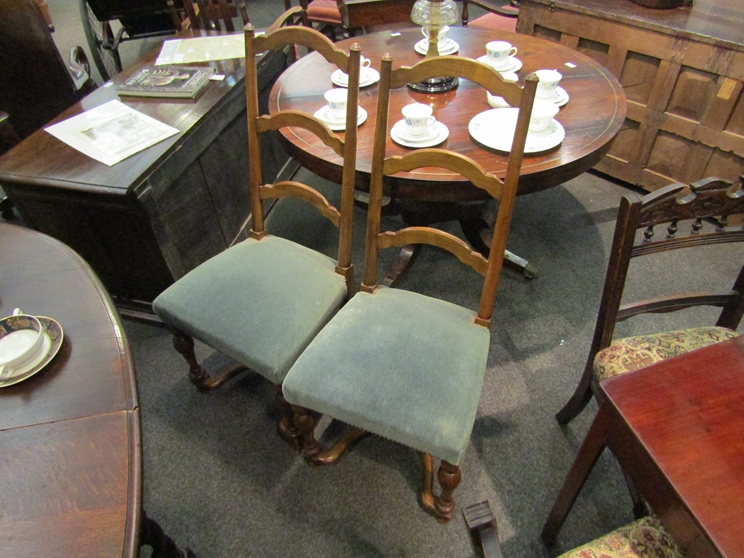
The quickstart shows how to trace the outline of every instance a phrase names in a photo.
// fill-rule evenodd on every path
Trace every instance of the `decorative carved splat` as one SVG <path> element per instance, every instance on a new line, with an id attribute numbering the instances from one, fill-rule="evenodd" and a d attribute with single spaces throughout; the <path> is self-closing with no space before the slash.
<path id="1" fill-rule="evenodd" d="M 714 217 L 723 213 L 744 213 L 744 190 L 742 190 L 742 178 L 734 185 L 730 181 L 713 178 L 709 178 L 698 181 L 687 186 L 680 183 L 671 185 L 658 191 L 658 195 L 643 206 L 639 227 L 652 227 L 657 224 L 686 219 L 705 219 Z"/>

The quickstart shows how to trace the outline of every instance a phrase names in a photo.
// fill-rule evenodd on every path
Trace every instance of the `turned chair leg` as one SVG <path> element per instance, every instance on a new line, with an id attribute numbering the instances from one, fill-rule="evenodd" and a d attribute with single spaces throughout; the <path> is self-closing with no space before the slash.
<path id="1" fill-rule="evenodd" d="M 455 503 L 453 497 L 454 491 L 461 482 L 461 472 L 458 466 L 453 465 L 445 460 L 441 460 L 437 476 L 441 488 L 439 496 L 434 496 L 432 489 L 433 468 L 431 455 L 422 452 L 421 456 L 424 470 L 422 496 L 422 504 L 425 510 L 434 515 L 439 523 L 447 523 L 451 521 Z"/>
<path id="2" fill-rule="evenodd" d="M 305 459 L 312 463 L 314 457 L 320 453 L 320 446 L 315 438 L 314 432 L 315 420 L 308 410 L 302 407 L 292 405 L 291 407 L 294 413 L 293 421 L 295 427 L 300 434 L 302 441 L 302 454 Z"/>
<path id="3" fill-rule="evenodd" d="M 219 387 L 231 378 L 241 372 L 247 370 L 247 367 L 241 364 L 237 364 L 231 367 L 218 377 L 212 378 L 197 361 L 194 349 L 194 341 L 192 337 L 181 331 L 175 328 L 171 328 L 173 335 L 173 345 L 176 351 L 185 359 L 189 366 L 189 380 L 201 391 L 209 391 Z"/>
<path id="4" fill-rule="evenodd" d="M 281 417 L 278 426 L 279 433 L 292 447 L 298 451 L 302 449 L 301 439 L 301 435 L 294 422 L 294 412 L 291 406 L 286 400 L 283 395 L 281 385 L 271 383 L 276 393 L 275 403 L 277 408 L 281 413 Z"/>

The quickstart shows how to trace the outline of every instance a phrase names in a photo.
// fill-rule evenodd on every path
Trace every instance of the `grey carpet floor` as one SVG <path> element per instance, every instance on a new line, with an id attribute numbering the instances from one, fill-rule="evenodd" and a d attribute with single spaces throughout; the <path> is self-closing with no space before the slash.
<path id="1" fill-rule="evenodd" d="M 172 348 L 170 335 L 162 329 L 126 321 L 125 326 L 137 371 L 144 446 L 144 507 L 178 543 L 194 550 L 200 558 L 232 558 L 248 556 L 466 557 L 473 556 L 460 508 L 487 499 L 498 519 L 505 556 L 520 558 L 553 556 L 631 521 L 631 504 L 619 470 L 611 455 L 603 454 L 552 549 L 545 548 L 538 539 L 542 524 L 596 410 L 594 403 L 565 429 L 552 418 L 572 393 L 584 364 L 594 326 L 618 201 L 629 190 L 597 175 L 587 173 L 557 188 L 518 198 L 508 248 L 534 262 L 541 275 L 532 281 L 509 269 L 503 272 L 491 328 L 491 348 L 483 393 L 470 444 L 462 464 L 463 480 L 455 495 L 458 507 L 452 524 L 440 525 L 420 510 L 417 493 L 421 480 L 421 465 L 416 452 L 378 437 L 366 437 L 333 467 L 311 468 L 277 436 L 272 389 L 257 375 L 243 374 L 213 393 L 198 393 L 188 381 L 185 364 Z M 638 267 L 628 291 L 644 295 L 661 286 L 660 275 L 671 270 L 671 283 L 690 271 L 702 287 L 730 288 L 741 261 L 741 249 L 715 248 L 715 255 L 687 258 L 675 253 L 656 267 Z M 401 287 L 439 296 L 475 309 L 480 278 L 439 250 L 425 249 Z M 270 230 L 328 252 L 328 229 L 312 211 L 282 203 L 270 217 Z M 60 52 L 66 53 L 72 44 L 86 45 L 75 3 L 68 0 L 49 0 Z M 621 326 L 617 334 L 683 327 L 712 320 L 713 312 L 690 312 Z M 266 25 L 284 9 L 281 1 L 247 2 L 257 27 Z M 209 370 L 218 371 L 230 363 L 226 358 L 199 344 L 197 350 Z M 361 271 L 364 214 L 358 209 L 355 228 L 355 263 Z M 125 66 L 153 45 L 137 40 L 121 47 Z M 336 426 L 325 421 L 320 424 L 324 439 L 333 438 Z M 399 225 L 395 218 L 387 218 L 386 226 Z M 330 196 L 338 189 L 325 184 Z"/>
<path id="2" fill-rule="evenodd" d="M 408 556 L 465 557 L 473 555 L 460 511 L 463 506 L 488 499 L 499 523 L 505 555 L 515 557 L 554 556 L 632 520 L 631 504 L 616 461 L 605 453 L 589 479 L 553 548 L 545 548 L 538 537 L 543 523 L 597 407 L 593 403 L 569 427 L 561 428 L 553 417 L 573 391 L 584 364 L 594 326 L 618 201 L 628 190 L 595 174 L 586 174 L 557 188 L 518 198 L 508 247 L 535 262 L 541 275 L 532 281 L 507 268 L 503 273 L 491 327 L 491 349 L 483 393 L 470 444 L 462 464 L 463 480 L 455 495 L 459 507 L 451 524 L 441 526 L 419 508 L 417 492 L 421 481 L 421 466 L 416 452 L 378 437 L 366 437 L 333 467 L 313 468 L 277 437 L 272 389 L 257 375 L 243 374 L 213 393 L 198 393 L 187 381 L 186 366 L 172 348 L 169 334 L 161 329 L 126 322 L 137 371 L 143 421 L 145 508 L 181 543 L 192 548 L 200 557 L 273 556 Z M 436 295 L 475 309 L 480 278 L 438 249 L 426 248 L 400 287 Z M 269 230 L 329 252 L 325 222 L 309 210 L 286 203 L 277 207 L 269 219 Z M 702 287 L 731 287 L 742 252 L 724 248 L 697 262 L 693 272 Z M 673 280 L 689 267 L 678 253 L 658 267 L 639 267 L 628 290 L 643 295 L 660 286 L 653 280 L 665 270 L 674 269 Z M 714 319 L 711 311 L 621 326 L 620 333 L 669 329 Z M 201 344 L 197 351 L 212 372 L 224 368 L 230 361 Z M 364 214 L 359 209 L 355 217 L 355 264 L 361 269 Z M 324 420 L 318 430 L 327 440 L 338 432 Z M 396 217 L 387 217 L 385 226 L 398 226 Z M 331 199 L 338 188 L 324 184 Z M 457 225 L 445 224 L 447 229 L 458 234 Z M 311 182 L 324 182 L 302 171 Z"/>

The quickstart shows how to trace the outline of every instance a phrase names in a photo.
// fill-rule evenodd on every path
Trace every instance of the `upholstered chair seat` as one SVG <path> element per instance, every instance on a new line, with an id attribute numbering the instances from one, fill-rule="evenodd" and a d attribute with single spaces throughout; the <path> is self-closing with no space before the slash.
<path id="1" fill-rule="evenodd" d="M 457 466 L 468 443 L 478 406 L 489 347 L 489 330 L 474 323 L 475 313 L 460 306 L 405 290 L 381 287 L 375 293 L 359 292 L 344 307 L 299 358 L 284 380 L 283 391 L 287 400 L 427 453 L 440 457 Z"/>
<path id="2" fill-rule="evenodd" d="M 670 536 L 655 517 L 645 517 L 636 521 L 562 555 L 558 558 L 682 558 L 683 556 Z"/>
<path id="3" fill-rule="evenodd" d="M 714 327 L 701 327 L 625 338 L 616 340 L 608 347 L 597 354 L 594 361 L 594 375 L 598 381 L 630 371 L 651 365 L 656 362 L 735 337 L 738 333 L 726 328 Z"/>
<path id="4" fill-rule="evenodd" d="M 205 262 L 168 288 L 152 303 L 156 313 L 166 322 L 247 366 L 276 384 L 280 384 L 291 365 L 317 332 L 330 318 L 346 296 L 345 279 L 335 271 L 335 260 L 290 241 L 270 235 L 261 240 L 247 239 Z"/>
<path id="5" fill-rule="evenodd" d="M 517 18 L 507 17 L 494 13 L 488 13 L 468 23 L 468 28 L 474 28 L 491 30 L 512 32 L 516 32 Z"/>
<path id="6" fill-rule="evenodd" d="M 314 0 L 308 4 L 307 15 L 310 20 L 341 25 L 342 24 L 342 20 L 336 0 Z"/>

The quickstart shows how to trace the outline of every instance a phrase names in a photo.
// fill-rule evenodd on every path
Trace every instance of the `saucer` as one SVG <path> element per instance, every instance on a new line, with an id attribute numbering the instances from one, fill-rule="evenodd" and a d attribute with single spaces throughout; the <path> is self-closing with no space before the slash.
<path id="1" fill-rule="evenodd" d="M 523 64 L 522 61 L 515 57 L 510 57 L 510 62 L 501 68 L 497 68 L 490 64 L 488 60 L 488 56 L 485 55 L 478 58 L 477 57 L 477 61 L 484 63 L 488 65 L 500 73 L 516 72 L 520 70 Z"/>
<path id="2" fill-rule="evenodd" d="M 439 55 L 442 56 L 453 54 L 459 50 L 459 44 L 449 37 L 444 41 L 439 44 Z M 414 45 L 414 50 L 421 55 L 426 55 L 428 51 L 428 39 L 422 39 Z"/>
<path id="3" fill-rule="evenodd" d="M 320 120 L 325 124 L 333 131 L 344 131 L 346 124 L 345 118 L 340 120 L 330 119 L 326 116 L 328 110 L 328 106 L 323 106 L 314 113 L 314 116 Z M 368 117 L 366 110 L 361 107 L 358 107 L 358 111 L 357 126 L 361 125 Z"/>
<path id="4" fill-rule="evenodd" d="M 36 316 L 43 326 L 44 332 L 43 346 L 39 356 L 23 367 L 16 370 L 14 376 L 4 380 L 0 379 L 0 388 L 11 386 L 27 379 L 39 372 L 56 356 L 62 344 L 64 337 L 62 329 L 59 323 L 50 318 L 42 316 Z"/>
<path id="5" fill-rule="evenodd" d="M 562 87 L 558 86 L 555 94 L 552 98 L 544 99 L 554 103 L 560 107 L 564 106 L 569 100 L 569 96 L 567 92 Z"/>
<path id="6" fill-rule="evenodd" d="M 378 71 L 372 68 L 364 68 L 365 72 L 369 75 L 364 79 L 360 79 L 359 87 L 366 87 L 375 83 L 380 80 L 380 75 Z M 331 76 L 331 81 L 336 85 L 343 87 L 348 87 L 348 75 L 338 68 Z"/>
<path id="7" fill-rule="evenodd" d="M 448 138 L 449 132 L 447 126 L 442 123 L 437 121 L 431 126 L 432 130 L 430 134 L 426 134 L 422 137 L 409 135 L 405 130 L 405 120 L 400 120 L 393 125 L 390 134 L 392 139 L 397 143 L 405 147 L 416 148 L 430 147 L 438 145 Z"/>
<path id="8" fill-rule="evenodd" d="M 508 152 L 511 148 L 518 112 L 517 108 L 496 108 L 478 114 L 469 122 L 468 129 L 474 140 L 483 145 L 499 151 Z M 559 122 L 553 119 L 547 129 L 539 132 L 528 132 L 525 147 L 525 153 L 539 153 L 557 147 L 563 140 L 565 136 L 565 130 Z"/>

